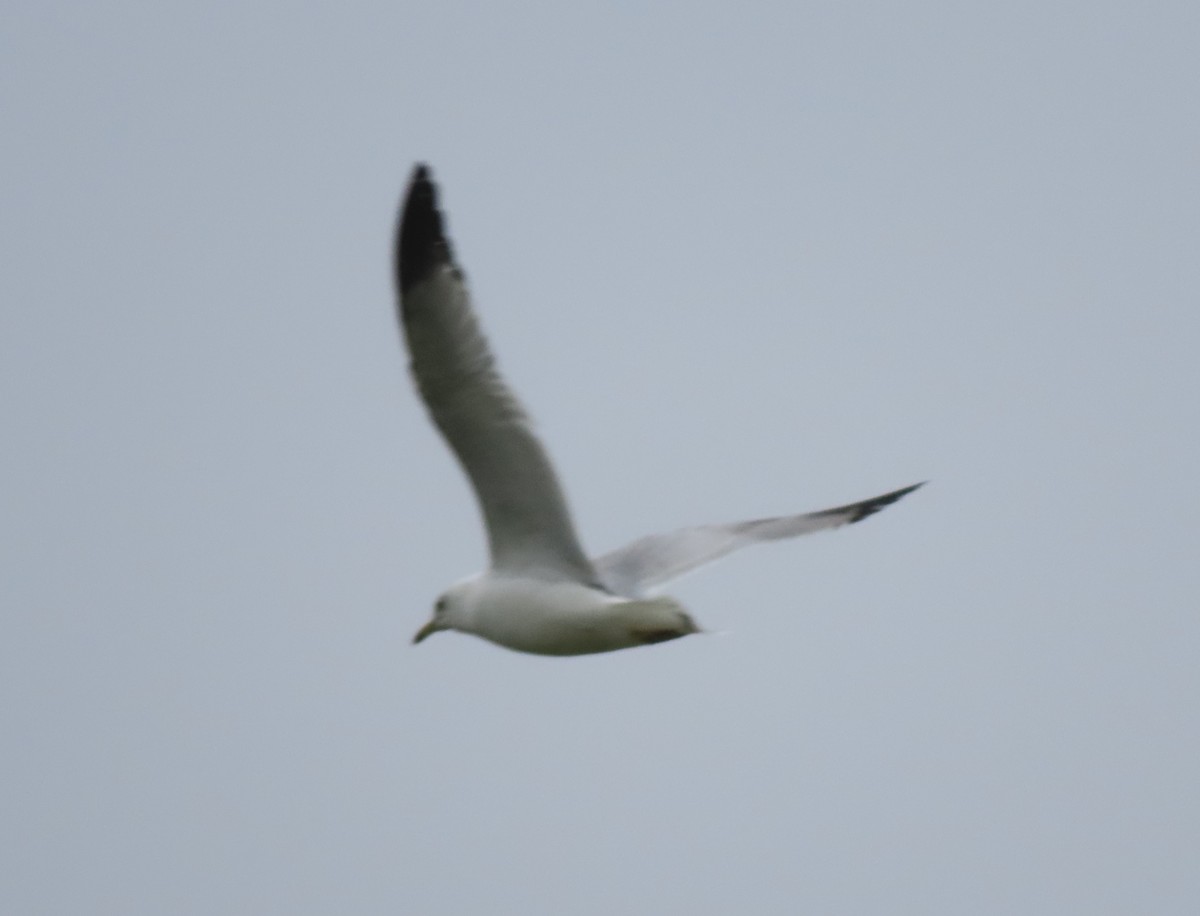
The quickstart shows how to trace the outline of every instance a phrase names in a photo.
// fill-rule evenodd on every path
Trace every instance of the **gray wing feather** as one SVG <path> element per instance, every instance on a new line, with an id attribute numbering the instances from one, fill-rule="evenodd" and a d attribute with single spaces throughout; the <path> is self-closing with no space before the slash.
<path id="1" fill-rule="evenodd" d="M 436 193 L 427 168 L 419 165 L 413 174 L 399 222 L 396 265 L 400 317 L 410 356 L 410 370 L 430 415 L 470 479 L 484 518 L 493 567 L 593 583 L 597 574 L 581 548 L 572 525 L 566 501 L 550 461 L 518 399 L 502 379 L 472 307 L 463 274 L 454 261 L 437 206 Z"/>
<path id="2" fill-rule="evenodd" d="M 917 484 L 864 501 L 810 513 L 725 524 L 697 526 L 645 537 L 595 559 L 594 564 L 606 586 L 616 593 L 628 597 L 637 597 L 690 571 L 753 543 L 789 538 L 860 521 L 915 490 L 923 484 Z"/>

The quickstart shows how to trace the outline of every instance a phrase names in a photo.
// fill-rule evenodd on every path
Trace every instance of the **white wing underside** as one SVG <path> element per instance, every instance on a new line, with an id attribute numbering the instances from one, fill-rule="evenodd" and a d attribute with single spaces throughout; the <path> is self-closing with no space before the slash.
<path id="1" fill-rule="evenodd" d="M 493 569 L 590 583 L 596 581 L 596 573 L 577 542 L 563 493 L 548 457 L 519 401 L 500 375 L 472 310 L 466 288 L 456 268 L 444 264 L 405 295 L 404 306 L 412 373 L 431 416 L 471 480 L 486 526 Z"/>
<path id="2" fill-rule="evenodd" d="M 399 293 L 399 316 L 409 350 L 411 373 L 431 417 L 470 479 L 484 518 L 493 570 L 594 585 L 598 579 L 575 535 L 564 496 L 550 461 L 518 399 L 503 380 L 473 310 L 463 274 L 455 262 L 428 168 L 418 165 L 413 174 L 397 228 L 396 276 Z"/>
<path id="3" fill-rule="evenodd" d="M 431 417 L 471 481 L 485 521 L 493 570 L 605 588 L 619 595 L 640 599 L 650 590 L 751 543 L 787 538 L 859 521 L 914 490 L 919 484 L 862 502 L 813 513 L 719 525 L 700 526 L 646 537 L 592 561 L 582 551 L 571 521 L 567 503 L 548 456 L 519 401 L 501 377 L 473 310 L 462 272 L 455 263 L 427 168 L 420 165 L 414 173 L 398 227 L 396 264 L 401 322 L 409 349 L 411 372 Z"/>
<path id="4" fill-rule="evenodd" d="M 790 538 L 859 521 L 916 489 L 921 483 L 861 502 L 811 513 L 726 524 L 697 526 L 645 537 L 592 560 L 605 586 L 619 595 L 632 598 L 643 597 L 655 589 L 697 568 L 754 543 Z"/>

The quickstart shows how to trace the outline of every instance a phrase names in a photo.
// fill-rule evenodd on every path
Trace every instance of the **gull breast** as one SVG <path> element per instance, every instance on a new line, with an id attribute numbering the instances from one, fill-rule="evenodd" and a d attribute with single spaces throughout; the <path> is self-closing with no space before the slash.
<path id="1" fill-rule="evenodd" d="M 565 656 L 597 653 L 665 641 L 698 632 L 698 628 L 680 604 L 667 596 L 630 601 L 578 583 L 506 578 L 493 580 L 477 593 L 473 627 L 475 634 L 508 648 L 533 654 Z"/>

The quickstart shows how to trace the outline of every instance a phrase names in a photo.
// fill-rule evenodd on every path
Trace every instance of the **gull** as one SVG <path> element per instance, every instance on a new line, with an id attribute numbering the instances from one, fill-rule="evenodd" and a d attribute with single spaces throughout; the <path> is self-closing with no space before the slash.
<path id="1" fill-rule="evenodd" d="M 429 414 L 471 482 L 485 523 L 490 555 L 489 569 L 452 586 L 437 599 L 431 619 L 413 636 L 414 645 L 437 631 L 452 630 L 472 634 L 512 650 L 550 656 L 575 656 L 659 643 L 702 631 L 678 600 L 656 593 L 658 586 L 752 543 L 792 537 L 861 521 L 921 486 L 917 484 L 859 502 L 815 512 L 725 524 L 704 525 L 646 537 L 590 560 L 577 537 L 555 470 L 522 405 L 502 377 L 474 312 L 463 274 L 447 237 L 429 167 L 418 163 L 412 174 L 398 222 L 395 257 L 399 317 L 410 358 L 410 371 Z"/>

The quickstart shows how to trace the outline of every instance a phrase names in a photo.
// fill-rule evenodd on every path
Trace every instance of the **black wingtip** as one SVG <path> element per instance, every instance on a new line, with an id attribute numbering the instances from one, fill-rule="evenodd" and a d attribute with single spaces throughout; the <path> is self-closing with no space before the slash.
<path id="1" fill-rule="evenodd" d="M 452 251 L 445 235 L 442 216 L 437 207 L 437 190 L 432 180 L 430 168 L 424 163 L 418 163 L 413 170 L 401 212 L 397 237 L 395 266 L 397 283 L 402 295 L 426 278 L 438 267 L 453 262 Z"/>
<path id="2" fill-rule="evenodd" d="M 872 515 L 925 485 L 928 481 L 923 481 L 848 507 L 855 510 L 847 522 L 852 524 L 860 521 Z"/>
<path id="3" fill-rule="evenodd" d="M 886 494 L 856 503 L 841 506 L 815 513 L 820 516 L 828 516 L 841 515 L 847 516 L 843 524 L 852 524 L 860 521 L 872 515 L 925 485 L 929 481 L 923 481 Z"/>

